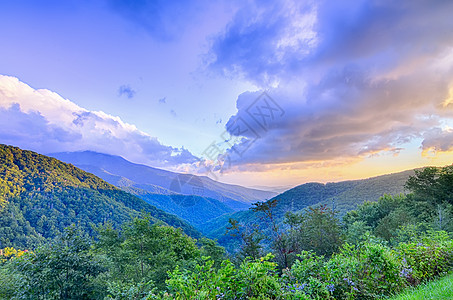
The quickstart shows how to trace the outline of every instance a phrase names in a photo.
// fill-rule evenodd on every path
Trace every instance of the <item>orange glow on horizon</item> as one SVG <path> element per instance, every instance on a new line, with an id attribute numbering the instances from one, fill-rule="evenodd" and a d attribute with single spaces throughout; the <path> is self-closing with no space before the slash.
<path id="1" fill-rule="evenodd" d="M 226 183 L 237 184 L 253 187 L 253 186 L 288 187 L 296 186 L 308 182 L 332 182 L 362 179 L 399 172 L 412 169 L 429 166 L 444 166 L 453 164 L 453 151 L 444 152 L 422 151 L 413 151 L 407 150 L 397 155 L 388 153 L 384 155 L 378 155 L 365 158 L 359 158 L 348 161 L 335 161 L 301 164 L 300 163 L 269 166 L 269 170 L 261 171 L 249 171 L 225 174 L 217 178 L 221 181 Z"/>

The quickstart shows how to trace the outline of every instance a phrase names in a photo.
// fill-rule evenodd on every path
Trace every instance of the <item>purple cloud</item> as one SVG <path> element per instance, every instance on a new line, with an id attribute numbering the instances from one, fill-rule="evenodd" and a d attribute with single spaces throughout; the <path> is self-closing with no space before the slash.
<path id="1" fill-rule="evenodd" d="M 324 1 L 306 4 L 293 1 L 276 1 L 263 4 L 253 1 L 241 8 L 222 34 L 213 39 L 208 68 L 225 75 L 235 74 L 267 90 L 269 94 L 285 112 L 284 117 L 271 120 L 265 131 L 250 115 L 247 109 L 262 92 L 244 93 L 237 98 L 237 114 L 231 117 L 226 126 L 230 134 L 239 135 L 229 127 L 240 118 L 252 127 L 259 137 L 251 130 L 240 135 L 248 138 L 240 141 L 236 147 L 247 147 L 247 151 L 235 157 L 238 164 L 264 164 L 334 160 L 363 157 L 386 151 L 398 154 L 403 144 L 425 137 L 424 147 L 437 141 L 424 133 L 435 127 L 439 127 L 443 118 L 451 118 L 451 113 L 443 104 L 450 96 L 450 87 L 453 80 L 453 20 L 449 13 L 453 8 L 453 3 L 446 1 L 432 3 L 417 1 L 411 3 L 388 1 L 351 1 L 336 3 Z M 438 149 L 449 149 L 449 145 L 438 145 Z M 229 151 L 232 156 L 235 152 L 234 147 Z"/>

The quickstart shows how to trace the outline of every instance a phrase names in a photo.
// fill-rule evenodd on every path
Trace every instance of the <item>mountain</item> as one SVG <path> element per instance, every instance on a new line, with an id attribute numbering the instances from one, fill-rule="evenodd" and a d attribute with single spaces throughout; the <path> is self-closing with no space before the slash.
<path id="1" fill-rule="evenodd" d="M 192 195 L 185 195 L 173 193 L 168 195 L 162 194 L 155 194 L 147 191 L 147 190 L 131 187 L 122 187 L 123 190 L 139 197 L 149 203 L 169 213 L 174 214 L 190 223 L 192 225 L 197 228 L 201 228 L 203 224 L 222 215 L 234 212 L 234 210 L 217 200 L 211 198 Z"/>
<path id="2" fill-rule="evenodd" d="M 211 198 L 221 202 L 235 210 L 248 209 L 252 203 L 269 199 L 278 194 L 276 192 L 266 191 L 242 187 L 242 186 L 226 184 L 215 181 L 205 176 L 198 176 L 187 174 L 181 174 L 130 162 L 121 157 L 88 151 L 81 152 L 66 152 L 50 154 L 48 155 L 65 162 L 70 163 L 84 170 L 92 173 L 96 175 L 110 183 L 119 187 L 132 187 L 147 191 L 151 193 L 164 194 L 170 194 L 174 193 L 186 195 L 193 195 Z"/>
<path id="3" fill-rule="evenodd" d="M 276 220 L 281 223 L 286 212 L 299 212 L 311 206 L 327 205 L 329 207 L 334 209 L 340 217 L 349 211 L 354 209 L 360 204 L 366 201 L 376 201 L 385 194 L 395 195 L 405 192 L 404 185 L 410 175 L 414 175 L 414 170 L 410 170 L 402 172 L 391 174 L 360 180 L 355 180 L 332 183 L 306 183 L 293 188 L 273 198 L 278 200 L 277 205 L 273 210 Z M 225 215 L 210 221 L 203 225 L 203 233 L 212 238 L 217 238 L 220 242 L 225 244 L 231 238 L 224 236 L 230 218 L 236 219 L 247 226 L 252 224 L 263 225 L 261 217 L 255 212 L 248 210 Z"/>
<path id="4" fill-rule="evenodd" d="M 93 175 L 56 159 L 14 147 L 0 144 L 0 249 L 7 246 L 26 247 L 32 247 L 47 238 L 53 238 L 66 227 L 74 223 L 81 227 L 90 234 L 94 233 L 93 226 L 107 221 L 112 223 L 116 227 L 133 217 L 140 216 L 142 212 L 149 214 L 154 222 L 162 222 L 175 227 L 180 227 L 188 234 L 194 237 L 200 237 L 199 233 L 193 226 L 173 215 L 156 208 L 148 203 L 137 197 L 121 190 Z"/>

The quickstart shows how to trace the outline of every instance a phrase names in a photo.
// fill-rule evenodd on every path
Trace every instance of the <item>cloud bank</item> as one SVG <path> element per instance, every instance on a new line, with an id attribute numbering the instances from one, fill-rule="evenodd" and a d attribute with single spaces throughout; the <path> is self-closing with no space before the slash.
<path id="1" fill-rule="evenodd" d="M 89 111 L 62 97 L 55 93 L 45 89 L 34 89 L 16 78 L 0 75 L 0 143 L 13 145 L 43 153 L 89 150 L 116 155 L 120 155 L 135 162 L 143 163 L 158 167 L 174 167 L 184 164 L 191 164 L 198 159 L 187 150 L 163 145 L 155 138 L 139 130 L 133 125 L 123 122 L 120 118 L 109 115 L 103 112 Z"/>
<path id="2" fill-rule="evenodd" d="M 235 146 L 248 148 L 242 155 L 235 155 L 237 166 L 246 165 L 275 164 L 324 161 L 344 161 L 389 152 L 397 155 L 405 144 L 419 141 L 420 150 L 449 151 L 453 149 L 453 134 L 445 125 L 453 120 L 453 22 L 453 3 L 448 1 L 349 1 L 343 2 L 322 1 L 318 2 L 278 1 L 265 2 L 249 1 L 220 35 L 213 38 L 208 68 L 221 74 L 239 76 L 265 90 L 286 113 L 280 118 L 268 118 L 268 126 L 263 129 L 247 110 L 253 105 L 262 92 L 246 92 L 237 98 L 237 114 L 231 117 L 226 126 L 230 134 L 237 135 L 232 125 L 243 119 L 253 130 L 241 135 L 247 137 Z M 235 154 L 234 147 L 229 152 Z"/>

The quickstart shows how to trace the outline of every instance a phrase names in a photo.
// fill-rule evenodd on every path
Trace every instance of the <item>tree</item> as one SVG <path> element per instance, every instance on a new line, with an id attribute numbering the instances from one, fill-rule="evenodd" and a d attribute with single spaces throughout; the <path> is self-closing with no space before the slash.
<path id="1" fill-rule="evenodd" d="M 421 170 L 416 170 L 415 175 L 410 177 L 406 183 L 405 187 L 413 193 L 414 200 L 420 202 L 426 202 L 425 208 L 421 213 L 425 220 L 432 223 L 434 228 L 441 230 L 451 228 L 451 220 L 453 200 L 453 165 L 452 165 L 441 168 L 433 167 L 428 167 Z"/>
<path id="2" fill-rule="evenodd" d="M 296 249 L 292 239 L 289 235 L 281 231 L 278 225 L 275 217 L 274 210 L 277 207 L 278 199 L 274 199 L 264 202 L 258 202 L 253 204 L 252 211 L 265 214 L 263 218 L 268 220 L 271 226 L 271 231 L 273 236 L 272 243 L 272 247 L 276 255 L 276 258 L 280 266 L 280 268 L 285 269 L 290 267 L 295 258 L 295 253 Z"/>
<path id="3" fill-rule="evenodd" d="M 338 249 L 342 242 L 339 221 L 332 210 L 324 205 L 316 208 L 310 207 L 305 213 L 294 216 L 289 215 L 291 220 L 299 220 L 299 223 L 292 224 L 293 228 L 291 232 L 294 240 L 297 240 L 298 250 L 313 250 L 317 255 L 330 256 Z"/>
<path id="4" fill-rule="evenodd" d="M 194 240 L 182 232 L 182 230 L 167 226 L 155 224 L 151 224 L 150 215 L 139 218 L 135 218 L 130 222 L 124 224 L 121 231 L 115 229 L 110 225 L 105 225 L 98 228 L 99 236 L 99 240 L 96 246 L 99 252 L 106 256 L 110 262 L 110 274 L 112 282 L 129 282 L 134 285 L 143 287 L 143 296 L 155 287 L 164 288 L 167 277 L 167 272 L 172 270 L 177 266 L 181 266 L 192 260 L 200 257 L 200 252 L 196 245 Z"/>
<path id="5" fill-rule="evenodd" d="M 61 299 L 103 299 L 102 291 L 97 289 L 94 279 L 106 270 L 102 265 L 101 260 L 90 251 L 91 245 L 91 239 L 84 234 L 73 227 L 66 228 L 64 233 L 53 242 L 39 248 L 33 253 L 28 253 L 23 255 L 19 258 L 15 259 L 16 269 L 21 273 L 25 280 L 22 287 L 18 292 L 20 297 L 28 299 L 56 298 Z"/>
<path id="6" fill-rule="evenodd" d="M 201 245 L 200 249 L 202 258 L 203 257 L 210 257 L 210 259 L 214 261 L 214 266 L 215 268 L 219 268 L 222 262 L 225 258 L 225 248 L 221 246 L 217 243 L 217 241 L 206 238 L 202 238 L 200 241 Z"/>
<path id="7" fill-rule="evenodd" d="M 430 202 L 434 205 L 446 203 L 453 204 L 453 165 L 452 165 L 441 168 L 433 167 L 428 167 L 421 170 L 416 170 L 415 175 L 410 177 L 407 181 L 405 187 L 413 193 L 417 198 L 426 200 Z"/>
<path id="8" fill-rule="evenodd" d="M 239 251 L 237 255 L 242 261 L 248 257 L 254 259 L 259 259 L 262 255 L 262 247 L 260 243 L 264 238 L 260 231 L 255 227 L 251 228 L 244 228 L 237 220 L 229 218 L 229 224 L 230 224 L 227 228 L 227 233 L 234 237 L 239 237 L 242 243 Z"/>

